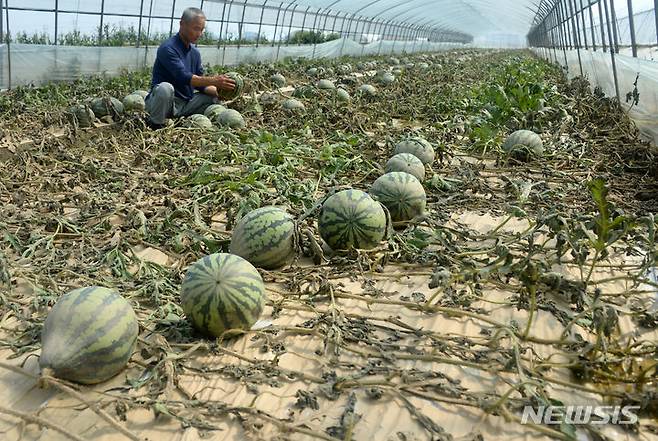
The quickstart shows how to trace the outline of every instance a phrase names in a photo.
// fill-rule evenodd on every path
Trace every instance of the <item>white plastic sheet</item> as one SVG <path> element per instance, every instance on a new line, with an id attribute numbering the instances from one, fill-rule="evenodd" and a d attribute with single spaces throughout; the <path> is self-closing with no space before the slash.
<path id="1" fill-rule="evenodd" d="M 644 135 L 658 146 L 658 63 L 640 58 L 635 58 L 621 54 L 616 54 L 615 59 L 621 104 L 628 110 L 630 116 Z M 593 87 L 599 86 L 606 95 L 612 97 L 616 95 L 611 56 L 609 52 L 586 50 L 580 50 L 580 57 L 584 76 L 587 77 Z M 535 49 L 536 53 L 557 62 L 561 65 L 567 67 L 567 75 L 572 78 L 581 74 L 577 50 L 555 50 Z M 637 106 L 626 102 L 626 95 L 634 90 L 634 83 L 637 77 L 637 86 L 640 97 Z"/>
<path id="2" fill-rule="evenodd" d="M 81 47 L 23 44 L 11 44 L 11 82 L 7 65 L 7 45 L 0 46 L 0 68 L 0 90 L 21 85 L 41 85 L 53 81 L 68 81 L 99 73 L 111 76 L 117 75 L 126 70 L 134 70 L 152 66 L 154 61 L 157 48 L 111 47 Z M 211 65 L 235 65 L 240 63 L 269 62 L 283 59 L 287 57 L 332 58 L 344 55 L 370 55 L 443 50 L 464 46 L 453 43 L 432 43 L 424 41 L 380 41 L 363 45 L 349 39 L 339 39 L 317 45 L 263 46 L 230 46 L 217 48 L 201 47 L 202 61 Z"/>

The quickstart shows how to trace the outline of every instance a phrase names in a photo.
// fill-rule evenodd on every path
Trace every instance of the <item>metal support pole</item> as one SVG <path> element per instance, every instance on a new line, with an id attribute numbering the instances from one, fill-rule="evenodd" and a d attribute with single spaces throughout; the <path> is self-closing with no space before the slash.
<path id="1" fill-rule="evenodd" d="M 265 0 L 262 6 L 260 17 L 259 26 L 257 36 L 256 47 L 258 47 L 260 43 L 262 27 L 264 15 L 264 12 L 266 8 L 266 5 L 269 0 Z"/>
<path id="2" fill-rule="evenodd" d="M 612 33 L 614 41 L 614 50 L 617 55 L 619 52 L 619 41 L 617 29 L 617 19 L 614 5 L 614 1 L 610 1 L 608 4 L 610 8 L 611 18 L 610 26 L 612 27 Z"/>
<path id="3" fill-rule="evenodd" d="M 637 46 L 635 28 L 634 21 L 632 0 L 627 0 L 629 21 L 630 33 L 632 52 L 632 56 L 637 59 Z"/>
<path id="4" fill-rule="evenodd" d="M 592 41 L 592 46 L 594 51 L 598 50 L 597 49 L 596 42 L 594 25 L 593 20 L 593 14 L 592 5 L 589 0 L 587 0 L 588 2 L 588 8 L 589 14 L 591 35 Z"/>
<path id="5" fill-rule="evenodd" d="M 222 58 L 221 65 L 225 65 L 225 54 L 228 43 L 228 36 L 230 20 L 232 5 L 234 2 L 234 0 L 229 1 L 228 14 L 226 17 L 226 21 L 225 36 L 226 36 L 222 49 Z M 220 40 L 219 40 L 221 43 L 222 38 L 220 33 Z M 224 15 L 222 18 L 223 22 L 224 20 Z"/>
<path id="6" fill-rule="evenodd" d="M 54 44 L 57 45 L 58 43 L 58 25 L 59 5 L 59 1 L 55 0 L 55 5 L 54 18 L 55 22 L 54 33 Z"/>
<path id="7" fill-rule="evenodd" d="M 3 14 L 4 4 L 4 0 L 0 0 L 0 43 L 1 45 L 4 41 L 4 18 Z"/>
<path id="8" fill-rule="evenodd" d="M 566 52 L 567 46 L 566 30 L 564 28 L 564 24 L 565 22 L 562 8 L 560 7 L 560 3 L 558 3 L 558 7 L 557 9 L 559 26 L 561 38 L 561 45 L 563 50 L 564 58 L 564 63 L 568 74 L 568 61 Z"/>
<path id="9" fill-rule="evenodd" d="M 243 32 L 244 20 L 247 4 L 246 0 L 243 6 L 243 10 L 241 18 L 241 22 L 239 24 L 239 33 L 238 37 L 237 50 L 239 51 L 241 44 Z"/>
<path id="10" fill-rule="evenodd" d="M 296 10 L 299 5 L 297 4 L 295 0 L 289 4 L 283 11 L 282 24 L 285 23 L 287 13 L 290 6 L 293 6 L 289 22 L 287 35 L 286 40 L 286 47 L 290 44 L 291 35 L 292 31 L 292 27 Z M 283 26 L 282 26 L 279 40 L 276 59 L 278 60 L 279 49 L 282 43 L 283 39 Z"/>
<path id="11" fill-rule="evenodd" d="M 138 24 L 138 32 L 136 44 L 136 47 L 140 47 L 141 40 L 142 36 L 142 28 L 143 14 L 144 0 L 141 0 L 140 5 L 140 14 Z"/>
<path id="12" fill-rule="evenodd" d="M 9 14 L 9 0 L 6 0 L 5 7 L 6 7 L 5 11 L 6 37 L 7 52 L 8 72 L 8 89 L 12 89 L 12 66 L 11 59 L 12 61 L 11 52 L 11 36 Z"/>
<path id="13" fill-rule="evenodd" d="M 573 0 L 573 3 L 569 2 L 569 7 L 572 18 L 571 22 L 572 24 L 572 28 L 574 35 L 574 41 L 577 53 L 580 73 L 581 76 L 583 76 L 583 70 L 581 57 L 580 50 L 580 37 L 579 24 L 577 19 L 575 8 L 574 9 L 575 4 L 575 0 Z"/>
<path id="14" fill-rule="evenodd" d="M 278 26 L 281 9 L 284 3 L 282 1 L 277 9 L 277 13 L 274 30 L 272 44 L 271 46 L 274 47 L 276 39 L 277 28 Z"/>
<path id="15" fill-rule="evenodd" d="M 585 12 L 583 6 L 583 0 L 580 0 L 580 13 L 582 29 L 584 44 L 585 49 L 588 50 L 589 49 L 588 44 L 586 28 L 585 21 Z M 575 0 L 574 1 L 574 8 L 576 8 Z"/>
<path id="16" fill-rule="evenodd" d="M 610 28 L 611 24 L 609 11 L 608 8 L 608 0 L 603 0 L 605 11 L 606 21 L 606 25 L 608 29 L 608 36 L 611 49 L 610 51 L 612 66 L 615 89 L 617 100 L 620 101 L 620 93 L 619 89 L 617 72 L 616 68 L 615 51 L 613 48 L 613 44 L 612 35 Z"/>
<path id="17" fill-rule="evenodd" d="M 101 45 L 103 38 L 104 15 L 104 10 L 105 0 L 102 0 L 101 3 L 100 19 L 99 32 L 98 44 Z"/>
<path id="18" fill-rule="evenodd" d="M 658 45 L 658 0 L 654 0 L 654 10 L 655 22 L 656 38 L 656 42 Z"/>
<path id="19" fill-rule="evenodd" d="M 169 36 L 171 37 L 173 30 L 174 16 L 175 12 L 176 0 L 173 0 L 172 5 L 171 15 L 170 22 Z"/>
<path id="20" fill-rule="evenodd" d="M 388 20 L 384 26 L 384 28 L 382 38 L 380 41 L 380 45 L 378 49 L 378 57 L 381 53 L 381 51 L 384 40 L 385 39 L 388 25 L 392 22 L 392 18 L 391 20 Z"/>
<path id="21" fill-rule="evenodd" d="M 603 6 L 601 0 L 599 0 L 598 3 L 599 16 L 599 20 L 601 31 L 602 44 L 603 52 L 607 52 L 607 45 L 605 39 L 605 35 L 603 13 Z"/>

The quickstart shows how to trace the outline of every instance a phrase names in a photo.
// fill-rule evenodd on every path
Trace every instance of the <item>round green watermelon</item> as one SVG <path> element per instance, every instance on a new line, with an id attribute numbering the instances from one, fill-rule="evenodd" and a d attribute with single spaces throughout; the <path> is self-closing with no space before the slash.
<path id="1" fill-rule="evenodd" d="M 193 128 L 205 129 L 209 129 L 213 127 L 213 125 L 210 119 L 204 115 L 200 114 L 194 114 L 189 116 L 186 122 L 186 126 Z"/>
<path id="2" fill-rule="evenodd" d="M 94 98 L 91 102 L 90 106 L 96 117 L 101 118 L 105 116 L 117 114 L 122 114 L 124 111 L 124 107 L 122 102 L 112 96 L 111 98 Z"/>
<path id="3" fill-rule="evenodd" d="M 90 127 L 94 125 L 95 115 L 91 108 L 86 105 L 82 104 L 71 106 L 68 110 L 68 115 L 72 122 L 77 122 L 79 127 Z"/>
<path id="4" fill-rule="evenodd" d="M 322 206 L 318 221 L 318 226 L 321 237 L 333 250 L 363 249 L 371 249 L 380 244 L 386 233 L 387 222 L 386 215 L 380 204 L 363 191 L 352 189 L 338 192 L 327 199 Z"/>
<path id="5" fill-rule="evenodd" d="M 258 319 L 263 310 L 265 301 L 265 288 L 261 276 L 253 265 L 241 257 L 226 253 L 215 253 L 207 256 L 197 261 L 189 267 L 181 287 L 181 301 L 183 310 L 195 328 L 204 334 L 216 337 L 222 336 L 225 331 L 233 329 L 250 329 Z"/>
<path id="6" fill-rule="evenodd" d="M 527 130 L 519 130 L 512 133 L 506 140 L 503 145 L 503 150 L 509 155 L 521 160 L 526 160 L 533 156 L 537 157 L 542 155 L 544 151 L 543 143 L 541 138 L 537 133 Z"/>
<path id="7" fill-rule="evenodd" d="M 397 143 L 395 147 L 394 154 L 405 153 L 411 153 L 417 157 L 425 164 L 430 164 L 434 161 L 435 153 L 431 144 L 423 138 L 417 136 L 408 138 Z"/>
<path id="8" fill-rule="evenodd" d="M 282 209 L 272 206 L 266 206 L 252 211 L 245 215 L 238 223 L 233 232 L 230 247 L 230 252 L 247 260 L 255 266 L 267 269 L 274 269 L 283 266 L 294 256 L 295 228 L 295 223 L 292 217 Z"/>
<path id="9" fill-rule="evenodd" d="M 371 188 L 370 193 L 374 199 L 379 201 L 386 206 L 390 213 L 393 222 L 408 221 L 425 212 L 426 202 L 426 194 L 422 185 L 418 179 L 409 173 L 403 172 L 391 172 L 383 175 L 374 182 Z"/>
<path id="10" fill-rule="evenodd" d="M 287 83 L 285 76 L 279 73 L 278 73 L 271 75 L 270 79 L 273 84 L 278 88 L 281 88 L 286 86 L 286 81 Z"/>
<path id="11" fill-rule="evenodd" d="M 227 127 L 235 129 L 244 128 L 246 124 L 244 118 L 241 113 L 236 110 L 232 109 L 226 109 L 218 114 L 215 119 L 218 125 L 222 127 Z"/>
<path id="12" fill-rule="evenodd" d="M 134 112 L 132 111 L 139 112 L 144 111 L 145 107 L 145 103 L 144 98 L 140 95 L 132 93 L 134 94 L 127 95 L 123 100 L 122 103 L 125 111 L 130 112 Z"/>
<path id="13" fill-rule="evenodd" d="M 235 99 L 242 95 L 244 88 L 244 79 L 239 73 L 235 72 L 229 72 L 225 74 L 225 75 L 231 78 L 235 81 L 235 88 L 232 90 L 219 90 L 218 95 L 220 99 L 227 101 Z"/>
<path id="14" fill-rule="evenodd" d="M 91 286 L 73 290 L 59 298 L 47 316 L 43 327 L 41 339 L 42 347 L 39 363 L 43 372 L 62 379 L 84 384 L 92 384 L 104 381 L 114 376 L 124 369 L 134 350 L 139 328 L 136 316 L 130 304 L 115 290 L 97 286 Z"/>
<path id="15" fill-rule="evenodd" d="M 282 103 L 282 107 L 286 110 L 291 111 L 300 111 L 305 109 L 305 105 L 300 101 L 296 99 L 292 98 L 286 100 Z"/>
<path id="16" fill-rule="evenodd" d="M 425 176 L 425 166 L 419 158 L 410 153 L 399 153 L 390 158 L 385 167 L 386 173 L 393 172 L 405 172 L 415 176 L 421 183 Z"/>
<path id="17" fill-rule="evenodd" d="M 220 104 L 210 104 L 204 111 L 204 116 L 205 116 L 212 121 L 213 120 L 222 112 L 227 109 L 226 107 Z"/>

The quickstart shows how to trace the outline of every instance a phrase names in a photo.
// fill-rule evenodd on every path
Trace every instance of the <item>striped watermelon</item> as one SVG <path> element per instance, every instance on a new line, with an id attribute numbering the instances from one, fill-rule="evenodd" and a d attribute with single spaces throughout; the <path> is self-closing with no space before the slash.
<path id="1" fill-rule="evenodd" d="M 250 212 L 239 221 L 233 232 L 230 247 L 230 252 L 247 260 L 255 266 L 267 269 L 279 268 L 287 263 L 294 254 L 295 230 L 295 223 L 292 217 L 282 209 L 272 206 L 266 206 Z"/>
<path id="2" fill-rule="evenodd" d="M 544 151 L 543 143 L 541 138 L 537 133 L 527 130 L 518 130 L 509 135 L 503 146 L 503 150 L 508 154 L 513 156 L 517 159 L 526 160 L 531 156 L 541 156 Z"/>
<path id="3" fill-rule="evenodd" d="M 235 88 L 232 90 L 219 90 L 218 93 L 219 98 L 223 100 L 232 100 L 237 98 L 243 93 L 244 87 L 244 79 L 239 73 L 235 72 L 229 72 L 225 74 L 225 75 L 231 78 L 235 81 Z"/>
<path id="4" fill-rule="evenodd" d="M 258 319 L 263 310 L 265 298 L 265 290 L 263 280 L 254 266 L 242 257 L 226 253 L 217 253 L 206 256 L 190 266 L 182 283 L 181 296 L 182 308 L 196 329 L 205 334 L 217 337 L 221 336 L 227 329 L 249 329 Z"/>
<path id="5" fill-rule="evenodd" d="M 246 124 L 244 118 L 241 113 L 236 110 L 232 109 L 227 109 L 217 114 L 214 120 L 220 127 L 227 127 L 231 128 L 236 129 L 244 128 Z"/>
<path id="6" fill-rule="evenodd" d="M 95 98 L 91 100 L 90 106 L 96 117 L 99 118 L 110 115 L 111 116 L 115 114 L 121 114 L 124 112 L 124 108 L 123 103 L 114 97 L 108 98 Z"/>
<path id="7" fill-rule="evenodd" d="M 416 177 L 421 182 L 425 176 L 425 167 L 421 160 L 411 153 L 400 153 L 395 155 L 386 163 L 385 168 L 386 173 L 393 172 L 406 172 Z"/>
<path id="8" fill-rule="evenodd" d="M 380 204 L 372 199 L 368 194 L 362 191 L 353 189 L 339 192 L 331 196 L 324 202 L 319 216 L 318 225 L 321 237 L 333 250 L 362 249 L 371 249 L 377 246 L 383 239 L 386 233 L 387 221 L 385 213 Z"/>
<path id="9" fill-rule="evenodd" d="M 227 108 L 220 104 L 210 104 L 204 111 L 204 116 L 205 116 L 212 121 L 213 120 L 222 112 L 226 110 L 227 110 Z"/>
<path id="10" fill-rule="evenodd" d="M 59 378 L 85 384 L 92 384 L 104 381 L 118 374 L 126 365 L 134 350 L 139 328 L 136 316 L 131 306 L 118 292 L 104 287 L 92 286 L 73 290 L 60 298 L 53 307 L 46 318 L 42 332 L 42 350 L 39 362 L 42 371 Z"/>
<path id="11" fill-rule="evenodd" d="M 411 153 L 417 157 L 425 164 L 430 164 L 434 161 L 435 153 L 433 147 L 428 141 L 421 137 L 411 137 L 397 143 L 395 147 L 394 154 L 405 153 Z"/>
<path id="12" fill-rule="evenodd" d="M 421 214 L 425 211 L 426 203 L 426 195 L 423 187 L 419 180 L 409 173 L 403 172 L 391 172 L 385 174 L 377 179 L 372 186 L 370 192 L 375 199 L 378 200 L 388 208 L 393 222 L 408 221 Z"/>

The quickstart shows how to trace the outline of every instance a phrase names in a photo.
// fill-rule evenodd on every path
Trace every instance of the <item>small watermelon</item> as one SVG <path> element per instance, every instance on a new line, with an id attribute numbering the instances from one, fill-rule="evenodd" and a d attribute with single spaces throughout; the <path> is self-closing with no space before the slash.
<path id="1" fill-rule="evenodd" d="M 118 292 L 104 287 L 91 286 L 74 290 L 60 297 L 48 314 L 42 330 L 42 350 L 39 362 L 42 371 L 59 378 L 84 384 L 92 384 L 104 381 L 118 374 L 126 365 L 134 350 L 139 328 L 136 316 L 131 306 Z"/>
<path id="2" fill-rule="evenodd" d="M 385 168 L 386 173 L 393 172 L 405 172 L 415 176 L 418 180 L 422 182 L 425 176 L 425 167 L 421 160 L 411 153 L 400 153 L 395 155 L 386 163 Z"/>
<path id="3" fill-rule="evenodd" d="M 391 172 L 385 174 L 377 179 L 372 186 L 370 192 L 373 198 L 379 201 L 387 207 L 391 215 L 391 219 L 395 222 L 408 221 L 421 214 L 424 213 L 426 205 L 426 194 L 422 185 L 419 180 L 409 173 L 401 172 Z"/>
<path id="4" fill-rule="evenodd" d="M 281 88 L 286 86 L 286 79 L 282 74 L 278 73 L 277 74 L 273 74 L 270 78 L 271 82 L 278 88 Z"/>
<path id="5" fill-rule="evenodd" d="M 227 127 L 235 129 L 244 128 L 246 124 L 244 119 L 242 115 L 236 110 L 232 109 L 228 109 L 221 112 L 217 115 L 215 120 L 217 124 L 223 127 Z"/>
<path id="6" fill-rule="evenodd" d="M 325 79 L 320 79 L 317 84 L 317 88 L 323 90 L 333 90 L 336 88 L 334 84 L 331 80 Z"/>
<path id="7" fill-rule="evenodd" d="M 317 91 L 313 86 L 309 85 L 302 85 L 304 86 L 297 87 L 293 92 L 293 97 L 298 98 L 311 98 L 315 96 L 318 92 Z"/>
<path id="8" fill-rule="evenodd" d="M 434 160 L 435 154 L 432 145 L 422 137 L 411 137 L 397 143 L 395 147 L 394 154 L 405 153 L 411 153 L 417 157 L 425 164 L 431 164 Z"/>
<path id="9" fill-rule="evenodd" d="M 122 102 L 125 111 L 130 112 L 139 112 L 144 111 L 145 107 L 145 102 L 143 97 L 137 94 L 130 94 L 125 97 Z"/>
<path id="10" fill-rule="evenodd" d="M 235 81 L 235 88 L 232 90 L 219 90 L 218 92 L 219 98 L 226 101 L 235 99 L 242 95 L 244 88 L 244 79 L 239 73 L 235 72 L 229 72 L 225 74 L 225 75 L 231 78 Z"/>
<path id="11" fill-rule="evenodd" d="M 544 151 L 543 143 L 541 138 L 537 133 L 527 130 L 519 130 L 512 133 L 506 140 L 503 146 L 503 150 L 508 154 L 515 157 L 516 159 L 525 160 L 529 159 L 530 156 L 541 156 Z"/>
<path id="12" fill-rule="evenodd" d="M 91 108 L 84 104 L 81 104 L 70 107 L 68 110 L 68 115 L 72 122 L 77 123 L 79 127 L 91 127 L 93 124 L 95 119 L 95 115 Z"/>
<path id="13" fill-rule="evenodd" d="M 241 257 L 226 253 L 215 253 L 200 259 L 190 266 L 182 283 L 181 292 L 181 302 L 183 310 L 196 329 L 207 335 L 218 337 L 228 330 L 233 329 L 250 329 L 258 319 L 264 308 L 265 296 L 265 288 L 261 276 L 253 265 Z"/>
<path id="14" fill-rule="evenodd" d="M 217 117 L 218 114 L 225 110 L 227 110 L 227 108 L 220 104 L 211 104 L 204 110 L 204 114 L 208 119 L 213 120 Z"/>
<path id="15" fill-rule="evenodd" d="M 322 238 L 333 250 L 366 249 L 371 249 L 377 246 L 383 239 L 386 233 L 387 225 L 386 215 L 380 204 L 363 191 L 353 189 L 341 191 L 327 198 L 322 207 L 319 217 L 318 226 Z"/>
<path id="16" fill-rule="evenodd" d="M 292 98 L 285 100 L 282 104 L 283 108 L 289 111 L 300 111 L 305 109 L 305 108 L 304 104 L 300 101 L 296 99 Z"/>
<path id="17" fill-rule="evenodd" d="M 359 94 L 365 97 L 374 97 L 377 95 L 377 91 L 376 87 L 369 84 L 364 84 L 360 86 L 358 90 Z"/>
<path id="18" fill-rule="evenodd" d="M 292 217 L 282 209 L 272 206 L 266 206 L 250 212 L 239 221 L 233 232 L 230 247 L 230 252 L 247 260 L 255 266 L 267 269 L 279 268 L 287 263 L 294 254 L 295 223 Z"/>
<path id="19" fill-rule="evenodd" d="M 148 96 L 149 92 L 145 90 L 135 90 L 135 91 L 131 93 L 131 95 L 134 94 L 141 96 L 144 100 Z"/>
<path id="20" fill-rule="evenodd" d="M 336 88 L 336 97 L 338 101 L 346 102 L 350 102 L 351 98 L 348 92 L 342 88 L 338 88 L 337 90 Z"/>
<path id="21" fill-rule="evenodd" d="M 186 126 L 192 128 L 205 129 L 209 129 L 213 127 L 213 125 L 210 119 L 204 115 L 200 114 L 194 114 L 190 115 L 186 121 Z"/>
<path id="22" fill-rule="evenodd" d="M 115 98 L 111 97 L 112 98 L 94 98 L 91 102 L 90 106 L 96 117 L 101 118 L 108 115 L 112 116 L 115 114 L 123 114 L 124 108 L 122 102 Z"/>

